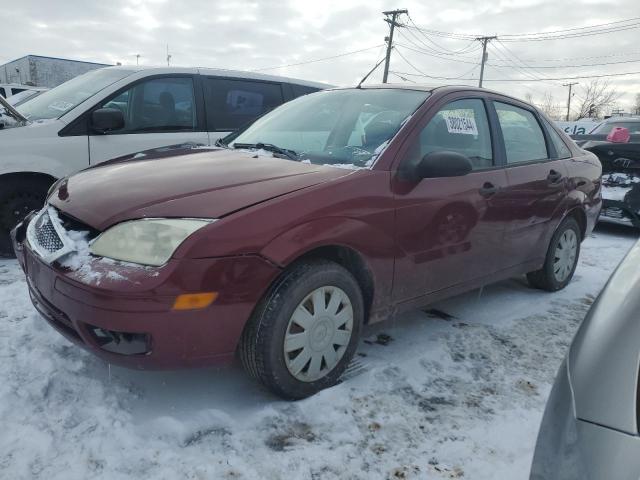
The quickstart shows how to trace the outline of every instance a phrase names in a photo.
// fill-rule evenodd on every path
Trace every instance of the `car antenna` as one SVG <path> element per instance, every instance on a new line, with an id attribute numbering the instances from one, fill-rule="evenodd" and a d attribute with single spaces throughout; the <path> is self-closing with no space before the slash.
<path id="1" fill-rule="evenodd" d="M 362 79 L 357 85 L 356 88 L 360 89 L 363 83 L 377 68 L 385 59 L 385 57 L 383 57 Z"/>

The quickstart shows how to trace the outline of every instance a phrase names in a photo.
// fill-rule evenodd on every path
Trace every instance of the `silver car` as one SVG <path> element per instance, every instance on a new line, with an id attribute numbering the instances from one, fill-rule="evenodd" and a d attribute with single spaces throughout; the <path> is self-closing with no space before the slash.
<path id="1" fill-rule="evenodd" d="M 615 272 L 590 310 L 573 341 L 568 354 L 560 369 L 548 401 L 538 437 L 531 473 L 530 480 L 582 480 L 593 479 L 638 480 L 640 475 L 639 397 L 638 384 L 640 348 L 640 245 L 639 241 L 630 251 Z"/>

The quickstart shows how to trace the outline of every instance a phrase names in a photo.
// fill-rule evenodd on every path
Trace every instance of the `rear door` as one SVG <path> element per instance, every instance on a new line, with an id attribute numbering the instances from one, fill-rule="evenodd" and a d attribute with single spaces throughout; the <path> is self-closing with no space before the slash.
<path id="1" fill-rule="evenodd" d="M 102 102 L 96 108 L 108 107 L 121 110 L 126 122 L 122 129 L 104 134 L 89 131 L 89 151 L 91 164 L 99 163 L 103 161 L 144 150 L 177 144 L 191 142 L 204 145 L 208 145 L 208 136 L 204 126 L 204 112 L 202 107 L 199 77 L 192 75 L 167 75 L 145 78 L 118 92 Z"/>
<path id="2" fill-rule="evenodd" d="M 536 111 L 526 105 L 501 99 L 493 102 L 499 126 L 499 135 L 503 141 L 504 155 L 506 165 L 507 187 L 503 193 L 503 199 L 510 205 L 505 234 L 504 253 L 511 267 L 546 256 L 549 237 L 559 220 L 562 205 L 567 193 L 567 172 L 564 159 L 559 158 L 551 141 L 542 125 Z"/>
<path id="3" fill-rule="evenodd" d="M 207 126 L 210 144 L 214 144 L 216 140 L 225 136 L 252 122 L 261 115 L 284 103 L 285 99 L 282 84 L 278 82 L 273 82 L 244 79 L 216 77 L 203 77 Z"/>
<path id="4" fill-rule="evenodd" d="M 400 152 L 401 162 L 415 162 L 428 153 L 438 151 L 454 151 L 468 156 L 473 164 L 473 171 L 465 176 L 437 178 L 427 178 L 417 181 L 403 180 L 395 174 L 392 183 L 396 205 L 396 239 L 401 252 L 397 259 L 394 277 L 394 301 L 407 301 L 442 289 L 489 276 L 503 267 L 502 245 L 504 228 L 503 220 L 505 205 L 501 200 L 502 189 L 506 186 L 506 173 L 499 164 L 497 143 L 492 131 L 485 100 L 480 97 L 463 97 L 450 96 L 442 101 L 435 114 L 425 116 L 406 142 L 406 150 Z"/>

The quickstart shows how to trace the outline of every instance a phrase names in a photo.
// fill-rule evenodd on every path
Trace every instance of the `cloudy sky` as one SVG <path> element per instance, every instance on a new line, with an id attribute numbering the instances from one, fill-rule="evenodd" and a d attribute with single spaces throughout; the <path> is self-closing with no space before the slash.
<path id="1" fill-rule="evenodd" d="M 552 31 L 618 21 L 640 16 L 640 0 L 458 0 L 402 1 L 392 0 L 323 0 L 309 1 L 260 0 L 256 1 L 220 0 L 67 0 L 63 2 L 20 0 L 1 10 L 0 15 L 4 42 L 0 51 L 0 64 L 27 54 L 35 54 L 109 63 L 135 64 L 138 53 L 142 65 L 166 65 L 166 49 L 168 43 L 172 65 L 220 67 L 247 70 L 262 69 L 266 72 L 344 85 L 353 84 L 383 56 L 383 41 L 389 30 L 381 11 L 406 7 L 414 23 L 405 15 L 400 22 L 426 29 L 469 35 L 504 35 Z M 570 80 L 546 80 L 552 78 L 632 72 L 640 72 L 640 27 L 605 34 L 553 40 L 508 42 L 508 36 L 490 44 L 485 86 L 523 98 L 530 94 L 537 103 L 549 92 L 559 107 L 566 105 L 567 88 L 561 85 Z M 390 81 L 401 82 L 476 84 L 480 69 L 474 67 L 481 55 L 477 42 L 430 35 L 414 28 L 396 29 L 397 51 L 392 54 L 391 69 L 401 75 L 391 74 Z M 630 112 L 636 94 L 640 92 L 640 74 L 609 78 L 621 95 L 618 106 Z M 361 52 L 323 61 L 279 68 L 271 68 L 357 51 Z M 582 79 L 576 89 L 577 103 L 589 79 Z M 422 74 L 461 80 L 436 80 L 418 76 Z M 381 80 L 381 67 L 372 77 L 373 82 Z M 611 63 L 607 65 L 572 67 L 595 63 Z"/>

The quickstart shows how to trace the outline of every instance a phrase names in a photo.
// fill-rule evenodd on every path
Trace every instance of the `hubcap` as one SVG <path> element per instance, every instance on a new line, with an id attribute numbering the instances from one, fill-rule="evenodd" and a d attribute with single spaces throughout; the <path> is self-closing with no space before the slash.
<path id="1" fill-rule="evenodd" d="M 325 286 L 315 290 L 305 297 L 296 308 L 288 324 L 284 340 L 284 353 L 285 363 L 289 371 L 296 379 L 306 382 L 311 382 L 320 379 L 334 369 L 344 354 L 351 339 L 353 327 L 353 309 L 348 296 L 342 289 L 332 286 Z"/>
<path id="2" fill-rule="evenodd" d="M 555 279 L 559 282 L 563 282 L 568 278 L 572 271 L 576 260 L 578 240 L 574 231 L 569 229 L 564 232 L 560 237 L 558 241 L 555 249 L 553 269 Z"/>

